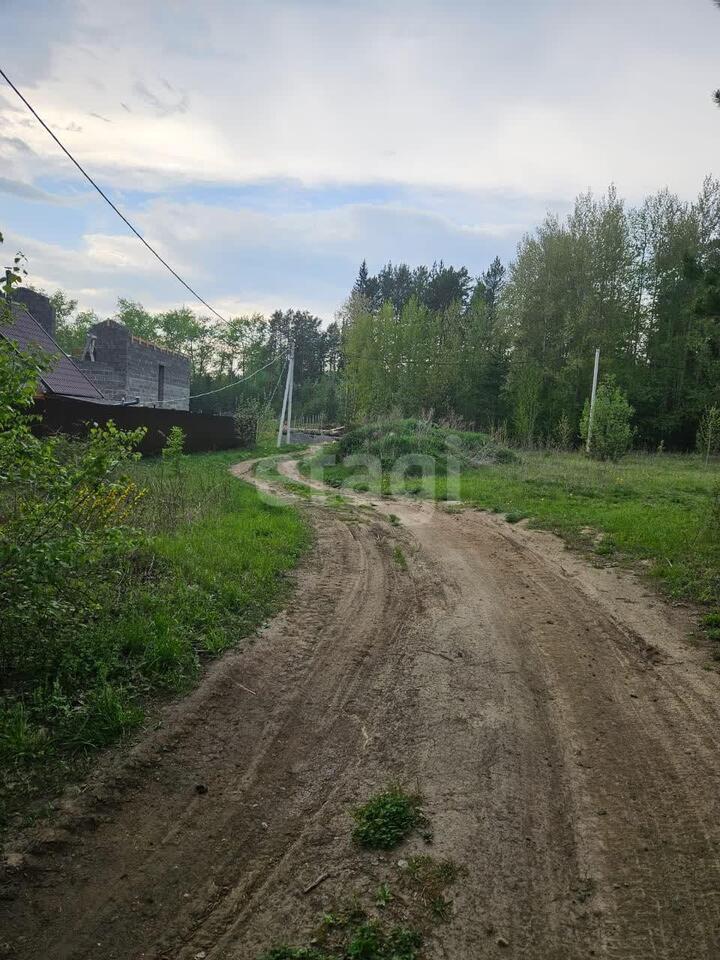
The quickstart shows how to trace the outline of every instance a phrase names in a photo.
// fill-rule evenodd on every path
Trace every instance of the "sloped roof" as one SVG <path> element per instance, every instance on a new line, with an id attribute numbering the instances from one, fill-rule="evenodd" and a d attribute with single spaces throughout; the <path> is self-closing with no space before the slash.
<path id="1" fill-rule="evenodd" d="M 57 358 L 52 367 L 41 374 L 41 382 L 48 391 L 54 394 L 103 401 L 103 395 L 91 381 L 62 350 L 49 333 L 36 321 L 23 304 L 13 302 L 11 311 L 12 323 L 5 324 L 0 315 L 0 335 L 9 341 L 16 343 L 21 350 L 36 347 Z"/>

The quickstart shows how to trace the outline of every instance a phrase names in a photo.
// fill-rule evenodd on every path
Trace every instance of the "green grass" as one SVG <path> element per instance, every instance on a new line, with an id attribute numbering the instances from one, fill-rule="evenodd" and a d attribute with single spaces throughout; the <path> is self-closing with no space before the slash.
<path id="1" fill-rule="evenodd" d="M 393 552 L 393 559 L 397 566 L 404 571 L 408 569 L 407 560 L 403 551 L 399 546 L 395 546 Z"/>
<path id="2" fill-rule="evenodd" d="M 0 714 L 0 827 L 34 799 L 55 791 L 69 774 L 80 769 L 87 754 L 112 742 L 139 725 L 158 694 L 183 692 L 197 682 L 204 661 L 241 641 L 281 605 L 288 590 L 287 572 L 295 565 L 309 540 L 309 530 L 295 509 L 259 496 L 254 488 L 229 474 L 231 463 L 266 453 L 265 449 L 185 456 L 177 472 L 156 458 L 133 465 L 132 476 L 147 492 L 131 522 L 145 531 L 139 547 L 120 559 L 122 577 L 113 580 L 113 590 L 102 591 L 102 580 L 88 606 L 88 619 L 60 643 L 47 645 L 28 665 L 25 675 L 5 679 Z"/>
<path id="3" fill-rule="evenodd" d="M 706 468 L 699 457 L 688 455 L 632 455 L 617 464 L 595 462 L 578 453 L 532 453 L 524 453 L 519 463 L 488 466 L 461 473 L 460 492 L 462 501 L 506 515 L 511 522 L 527 517 L 533 526 L 549 529 L 575 544 L 603 556 L 638 565 L 655 577 L 672 596 L 716 604 L 720 601 L 720 539 L 711 527 L 710 514 L 713 491 L 720 478 L 717 467 Z M 436 494 L 442 499 L 442 483 Z"/>
<path id="4" fill-rule="evenodd" d="M 481 434 L 458 433 L 437 428 L 404 428 L 405 421 L 373 425 L 351 433 L 341 444 L 332 444 L 305 463 L 304 471 L 339 488 L 366 483 L 375 494 L 413 495 L 443 501 L 457 501 L 504 515 L 511 524 L 525 519 L 530 525 L 555 532 L 572 544 L 605 559 L 632 565 L 654 577 L 669 595 L 720 606 L 720 535 L 717 500 L 713 523 L 713 496 L 718 497 L 720 471 L 717 461 L 706 466 L 698 455 L 665 454 L 655 455 L 633 454 L 616 464 L 593 461 L 580 452 L 521 451 L 508 456 L 504 448 L 497 448 Z M 392 480 L 391 452 L 406 457 L 414 442 L 420 454 L 428 455 L 435 468 L 429 474 Z M 375 457 L 375 468 L 342 459 L 346 450 Z M 336 461 L 322 466 L 324 457 Z M 455 460 L 447 454 L 449 442 Z"/>
<path id="5" fill-rule="evenodd" d="M 358 910 L 350 919 L 337 915 L 327 914 L 318 938 L 323 942 L 321 946 L 280 946 L 262 954 L 258 960 L 417 960 L 423 941 L 422 934 L 415 929 L 399 925 L 390 926 L 379 919 L 370 919 Z"/>
<path id="6" fill-rule="evenodd" d="M 420 960 L 427 935 L 452 919 L 454 911 L 453 901 L 446 896 L 448 890 L 466 871 L 449 860 L 438 860 L 428 855 L 419 855 L 398 861 L 392 888 L 387 880 L 380 883 L 373 895 L 367 890 L 364 899 L 372 905 L 363 905 L 363 898 L 355 894 L 345 902 L 325 910 L 316 929 L 310 933 L 307 943 L 300 946 L 280 945 L 262 954 L 257 960 Z M 397 786 L 392 786 L 352 812 L 357 825 L 351 837 L 362 846 L 374 849 L 391 849 L 415 828 L 428 824 L 421 810 L 421 798 L 417 795 L 409 795 Z"/>
<path id="7" fill-rule="evenodd" d="M 318 924 L 302 946 L 281 945 L 262 954 L 258 960 L 418 960 L 425 955 L 423 948 L 429 934 L 437 931 L 439 926 L 449 922 L 454 914 L 454 903 L 447 895 L 449 888 L 468 872 L 449 860 L 439 860 L 427 855 L 418 855 L 398 862 L 392 885 L 386 881 L 381 883 L 373 895 L 368 891 L 366 900 L 372 899 L 372 905 L 365 905 L 357 894 L 343 904 L 332 906 L 323 913 Z"/>
<path id="8" fill-rule="evenodd" d="M 260 478 L 271 481 L 275 484 L 280 485 L 293 494 L 307 500 L 312 499 L 313 491 L 311 487 L 286 476 L 279 471 L 279 462 L 285 455 L 278 456 L 278 452 L 275 448 L 270 455 L 257 466 L 257 474 Z M 286 452 L 304 448 L 296 446 L 289 446 L 282 449 Z"/>
<path id="9" fill-rule="evenodd" d="M 392 849 L 401 843 L 414 829 L 426 825 L 427 821 L 422 812 L 421 805 L 422 801 L 419 796 L 408 794 L 398 786 L 392 786 L 373 797 L 366 803 L 353 811 L 353 817 L 356 823 L 353 833 L 353 840 L 361 846 L 373 849 Z"/>

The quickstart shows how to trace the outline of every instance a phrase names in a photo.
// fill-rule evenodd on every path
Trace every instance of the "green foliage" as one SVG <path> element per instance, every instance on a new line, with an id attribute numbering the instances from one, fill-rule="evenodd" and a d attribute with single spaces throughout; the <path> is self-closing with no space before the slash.
<path id="1" fill-rule="evenodd" d="M 353 840 L 362 846 L 375 849 L 391 849 L 401 843 L 412 830 L 426 823 L 421 807 L 421 796 L 408 794 L 400 788 L 393 786 L 372 798 L 365 804 L 357 808 L 353 813 L 356 824 L 353 834 Z"/>
<path id="2" fill-rule="evenodd" d="M 334 937 L 334 942 L 326 948 L 318 948 L 314 946 L 300 947 L 281 946 L 262 954 L 259 960 L 417 960 L 423 940 L 422 935 L 416 930 L 402 926 L 388 927 L 379 920 L 363 920 L 361 923 L 349 926 L 341 932 L 341 937 Z"/>
<path id="3" fill-rule="evenodd" d="M 92 428 L 87 442 L 71 442 L 59 437 L 41 438 L 31 432 L 33 418 L 27 411 L 37 375 L 35 359 L 18 353 L 4 341 L 0 341 L 0 562 L 0 665 L 5 676 L 37 669 L 42 672 L 63 655 L 67 640 L 77 629 L 77 623 L 93 617 L 101 603 L 97 592 L 117 580 L 118 559 L 134 547 L 134 535 L 125 522 L 140 491 L 121 473 L 122 466 L 134 458 L 133 450 L 145 431 L 120 432 L 111 421 L 105 428 Z"/>
<path id="4" fill-rule="evenodd" d="M 376 918 L 370 918 L 362 908 L 354 906 L 349 909 L 335 913 L 328 913 L 323 916 L 318 934 L 314 937 L 312 946 L 280 946 L 262 954 L 258 960 L 418 960 L 423 937 L 419 930 L 400 924 L 393 925 Z"/>
<path id="5" fill-rule="evenodd" d="M 392 901 L 393 897 L 389 885 L 384 881 L 378 888 L 375 900 L 377 906 L 381 907 L 385 907 Z"/>
<path id="6" fill-rule="evenodd" d="M 488 435 L 464 430 L 453 430 L 427 420 L 410 419 L 402 420 L 390 419 L 372 423 L 347 431 L 337 445 L 337 454 L 341 458 L 355 454 L 369 455 L 378 458 L 384 471 L 391 471 L 403 457 L 418 455 L 430 458 L 437 473 L 443 475 L 447 472 L 449 459 L 465 463 L 480 460 L 484 462 L 508 462 L 514 459 L 514 453 L 493 443 Z M 407 475 L 413 475 L 410 468 Z"/>
<path id="7" fill-rule="evenodd" d="M 329 485 L 339 487 L 345 485 L 356 490 L 370 490 L 377 495 L 405 494 L 436 497 L 438 488 L 443 490 L 443 496 L 462 469 L 494 463 L 512 463 L 518 458 L 515 452 L 494 442 L 488 435 L 462 430 L 455 430 L 424 420 L 384 420 L 349 430 L 337 444 L 326 447 L 307 463 L 305 471 Z M 450 490 L 450 499 L 455 499 L 455 493 Z"/>
<path id="8" fill-rule="evenodd" d="M 572 448 L 574 431 L 566 412 L 563 412 L 560 417 L 555 427 L 554 434 L 554 441 L 558 449 L 566 451 Z"/>
<path id="9" fill-rule="evenodd" d="M 27 274 L 26 264 L 27 260 L 25 256 L 22 252 L 17 252 L 13 258 L 13 262 L 12 267 L 6 268 L 0 280 L 0 293 L 3 297 L 5 301 L 10 301 L 12 297 L 12 292 L 14 288 L 22 284 Z M 3 236 L 0 232 L 0 243 L 3 243 Z"/>
<path id="10" fill-rule="evenodd" d="M 708 463 L 711 455 L 720 451 L 720 407 L 714 404 L 705 410 L 699 424 L 696 441 L 698 452 L 704 455 L 706 464 Z"/>
<path id="11" fill-rule="evenodd" d="M 517 463 L 462 470 L 460 481 L 460 497 L 465 502 L 517 518 L 529 517 L 532 524 L 554 531 L 578 546 L 595 549 L 595 536 L 604 534 L 603 544 L 611 544 L 618 559 L 639 564 L 638 569 L 651 573 L 672 596 L 720 605 L 720 527 L 714 526 L 716 473 L 704 467 L 702 458 L 696 455 L 665 454 L 661 456 L 632 454 L 617 463 L 593 460 L 579 453 L 528 452 Z M 441 481 L 434 495 L 441 500 L 445 496 Z"/>
<path id="12" fill-rule="evenodd" d="M 448 889 L 465 871 L 449 860 L 436 860 L 429 856 L 416 856 L 407 861 L 399 861 L 393 893 L 386 881 L 379 885 L 371 909 L 365 909 L 357 896 L 343 905 L 336 905 L 322 914 L 319 925 L 312 935 L 307 946 L 281 946 L 262 954 L 259 960 L 293 960 L 298 957 L 307 960 L 419 960 L 426 935 L 441 923 L 449 922 L 453 914 L 453 902 L 445 896 Z"/>
<path id="13" fill-rule="evenodd" d="M 163 459 L 175 472 L 179 473 L 182 468 L 183 454 L 186 437 L 185 433 L 180 426 L 174 425 L 171 428 L 161 453 Z"/>
<path id="14" fill-rule="evenodd" d="M 228 474 L 228 466 L 252 451 L 184 456 L 176 434 L 173 455 L 124 465 L 130 485 L 144 495 L 135 500 L 130 518 L 137 531 L 124 531 L 107 563 L 85 565 L 84 539 L 52 580 L 65 605 L 48 608 L 40 624 L 41 611 L 20 617 L 3 604 L 0 616 L 2 669 L 6 693 L 0 712 L 0 824 L 14 810 L 26 807 L 28 798 L 60 777 L 69 759 L 112 742 L 142 722 L 142 706 L 152 691 L 183 690 L 196 680 L 202 657 L 225 651 L 276 609 L 288 586 L 283 574 L 295 564 L 308 539 L 306 528 L 291 508 L 262 502 L 254 489 Z M 178 462 L 182 500 L 172 501 Z"/>
<path id="15" fill-rule="evenodd" d="M 393 551 L 393 557 L 394 561 L 398 567 L 402 570 L 407 570 L 407 560 L 402 549 L 398 546 L 396 546 Z"/>
<path id="16" fill-rule="evenodd" d="M 624 394 L 612 377 L 605 377 L 597 389 L 595 408 L 590 433 L 590 453 L 595 459 L 618 461 L 626 454 L 631 445 L 634 431 L 631 425 L 633 410 Z M 585 406 L 580 425 L 580 433 L 586 443 L 590 426 L 590 404 L 588 400 Z"/>
<path id="17" fill-rule="evenodd" d="M 434 270 L 389 264 L 374 278 L 363 267 L 343 313 L 343 376 L 347 420 L 369 420 L 398 413 L 413 418 L 430 409 L 440 418 L 456 413 L 481 430 L 507 420 L 516 441 L 530 447 L 549 442 L 566 447 L 575 429 L 557 434 L 558 423 L 578 424 L 591 381 L 594 349 L 600 347 L 602 372 L 614 376 L 634 409 L 640 444 L 655 450 L 662 440 L 668 449 L 691 448 L 704 410 L 716 403 L 720 377 L 720 182 L 708 177 L 695 203 L 687 203 L 665 190 L 630 209 L 611 187 L 604 196 L 580 195 L 565 220 L 551 215 L 520 243 L 516 259 L 506 272 L 496 259 L 471 290 L 467 282 L 457 283 L 463 268 L 445 277 L 441 286 L 456 293 L 436 298 L 428 295 L 428 281 Z"/>
<path id="18" fill-rule="evenodd" d="M 268 432 L 273 416 L 271 405 L 266 401 L 257 397 L 247 397 L 238 402 L 235 412 L 235 420 L 238 437 L 252 445 L 256 444 L 261 436 Z"/>

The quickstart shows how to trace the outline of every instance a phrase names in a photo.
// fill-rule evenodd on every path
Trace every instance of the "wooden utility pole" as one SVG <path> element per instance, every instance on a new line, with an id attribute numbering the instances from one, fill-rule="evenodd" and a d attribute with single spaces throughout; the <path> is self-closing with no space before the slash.
<path id="1" fill-rule="evenodd" d="M 591 398 L 591 402 L 589 414 L 586 448 L 588 454 L 591 450 L 591 445 L 593 422 L 596 399 L 600 354 L 600 350 L 596 348 Z"/>

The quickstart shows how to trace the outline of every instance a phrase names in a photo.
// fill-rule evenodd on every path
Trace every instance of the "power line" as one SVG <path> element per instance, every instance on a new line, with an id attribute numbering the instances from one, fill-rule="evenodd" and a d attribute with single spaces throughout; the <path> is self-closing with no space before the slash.
<path id="1" fill-rule="evenodd" d="M 40 116 L 26 98 L 0 67 L 0 74 L 41 125 L 57 144 L 80 172 L 122 220 L 132 232 L 169 272 L 202 304 L 223 322 L 227 322 L 224 317 L 200 296 L 163 258 L 139 232 L 65 146 Z"/>
<path id="2" fill-rule="evenodd" d="M 244 377 L 223 386 L 199 394 L 191 395 L 189 398 L 190 400 L 215 394 L 231 388 L 252 379 L 258 374 L 266 369 L 286 354 L 278 354 L 267 363 L 250 374 Z M 172 403 L 177 402 L 177 399 L 167 399 L 169 400 L 156 401 L 155 406 L 167 403 Z"/>
<path id="3" fill-rule="evenodd" d="M 282 380 L 285 370 L 285 364 L 283 364 L 280 374 L 271 394 L 267 402 L 269 406 L 272 402 L 280 384 Z"/>

